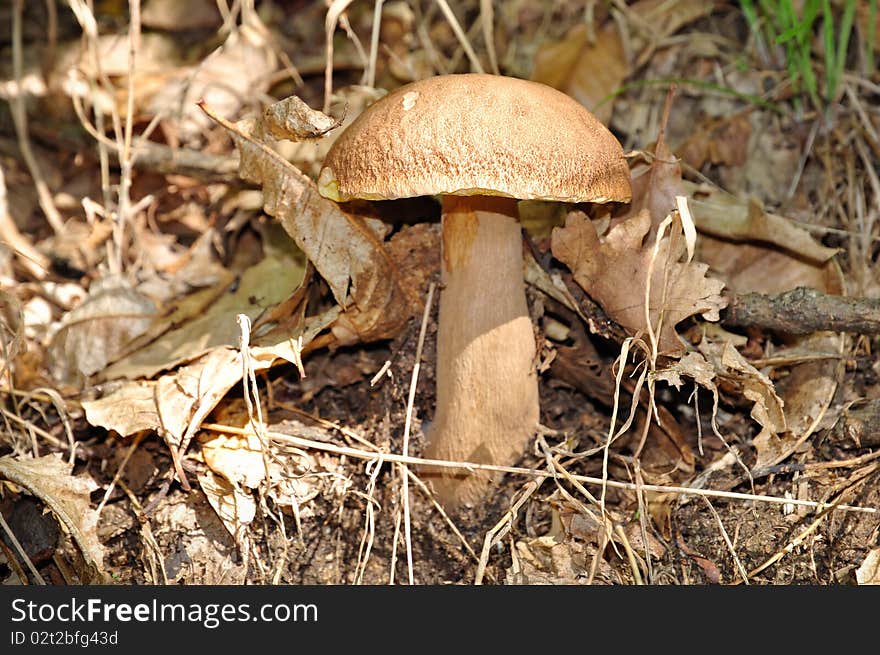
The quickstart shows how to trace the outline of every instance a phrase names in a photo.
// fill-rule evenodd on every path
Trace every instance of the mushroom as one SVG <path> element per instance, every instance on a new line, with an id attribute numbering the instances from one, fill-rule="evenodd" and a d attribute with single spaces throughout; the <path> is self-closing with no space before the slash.
<path id="1" fill-rule="evenodd" d="M 588 110 L 565 94 L 542 84 L 509 77 L 478 74 L 456 74 L 425 79 L 403 86 L 373 104 L 341 134 L 327 154 L 317 183 L 321 194 L 340 203 L 355 199 L 380 200 L 439 194 L 442 200 L 442 284 L 437 345 L 435 416 L 427 434 L 426 458 L 509 466 L 520 458 L 537 429 L 539 410 L 535 339 L 524 290 L 521 228 L 518 223 L 517 199 L 600 203 L 630 200 L 630 174 L 619 142 Z M 448 510 L 485 499 L 495 475 L 484 470 L 425 468 L 441 501 Z"/>

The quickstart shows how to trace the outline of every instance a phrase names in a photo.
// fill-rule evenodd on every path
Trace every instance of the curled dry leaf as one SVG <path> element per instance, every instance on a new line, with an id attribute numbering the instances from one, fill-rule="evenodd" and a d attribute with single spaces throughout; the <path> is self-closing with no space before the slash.
<path id="1" fill-rule="evenodd" d="M 71 467 L 57 453 L 33 459 L 21 459 L 10 456 L 0 457 L 0 478 L 10 481 L 37 497 L 52 510 L 79 548 L 86 568 L 83 578 L 84 583 L 107 583 L 108 579 L 103 566 L 104 549 L 98 538 L 96 530 L 98 515 L 91 507 L 90 494 L 99 487 L 91 478 L 71 475 Z"/>
<path id="2" fill-rule="evenodd" d="M 255 517 L 257 503 L 253 496 L 225 478 L 210 471 L 198 475 L 199 484 L 209 503 L 216 513 L 225 527 L 235 540 L 240 550 L 246 551 L 248 540 L 248 527 Z"/>
<path id="3" fill-rule="evenodd" d="M 257 119 L 248 120 L 232 125 L 203 105 L 205 112 L 228 130 L 240 152 L 240 172 L 241 178 L 262 185 L 265 212 L 276 217 L 326 281 L 335 299 L 345 311 L 346 326 L 365 342 L 395 335 L 418 308 L 418 300 L 411 297 L 401 285 L 401 275 L 398 265 L 386 249 L 384 238 L 389 228 L 381 221 L 348 214 L 335 203 L 320 196 L 313 181 L 260 140 L 259 136 L 267 132 Z"/>
<path id="4" fill-rule="evenodd" d="M 777 394 L 772 381 L 747 361 L 729 342 L 717 343 L 704 339 L 698 346 L 699 352 L 691 351 L 678 360 L 657 371 L 656 378 L 681 389 L 682 377 L 691 378 L 696 384 L 711 391 L 714 397 L 718 399 L 718 384 L 723 382 L 726 389 L 736 392 L 753 403 L 750 415 L 761 427 L 759 438 L 774 438 L 787 430 L 785 414 L 783 410 L 784 402 Z"/>
<path id="5" fill-rule="evenodd" d="M 662 128 L 658 138 L 649 164 L 636 164 L 632 170 L 632 199 L 629 211 L 622 217 L 612 221 L 612 226 L 629 219 L 644 210 L 650 215 L 652 232 L 656 232 L 659 225 L 676 207 L 676 198 L 685 195 L 681 174 L 681 167 L 677 159 L 666 144 Z M 671 97 L 667 101 L 667 110 L 670 109 Z M 650 240 L 653 241 L 653 233 Z"/>
<path id="6" fill-rule="evenodd" d="M 151 377 L 157 373 L 194 359 L 216 348 L 237 345 L 239 337 L 239 329 L 234 317 L 240 313 L 246 313 L 253 323 L 263 312 L 292 296 L 305 279 L 305 265 L 291 249 L 286 252 L 274 251 L 259 263 L 243 272 L 237 280 L 234 290 L 230 291 L 235 280 L 232 275 L 222 275 L 217 286 L 195 294 L 173 305 L 173 311 L 159 318 L 149 329 L 152 341 L 106 368 L 101 374 L 102 379 Z M 182 318 L 190 319 L 181 325 Z"/>
<path id="7" fill-rule="evenodd" d="M 232 421 L 244 424 L 247 434 L 243 435 L 203 431 L 199 436 L 201 452 L 208 467 L 214 472 L 245 491 L 261 489 L 280 506 L 294 508 L 300 513 L 300 518 L 310 515 L 303 507 L 320 492 L 322 483 L 322 471 L 312 454 L 299 450 L 285 452 L 282 458 L 276 451 L 267 452 L 264 460 L 263 444 L 245 415 L 242 421 Z M 273 450 L 274 445 L 269 442 L 268 447 Z M 223 423 L 230 423 L 228 418 Z"/>
<path id="8" fill-rule="evenodd" d="M 310 108 L 306 103 L 296 96 L 291 96 L 268 106 L 264 111 L 263 123 L 271 136 L 276 139 L 285 139 L 295 142 L 320 137 L 339 126 L 339 121 L 319 111 Z"/>
<path id="9" fill-rule="evenodd" d="M 589 578 L 589 565 L 592 558 L 592 550 L 580 542 L 573 540 L 561 542 L 551 535 L 518 541 L 516 545 L 516 556 L 513 564 L 507 571 L 506 583 L 510 585 L 517 584 L 543 584 L 562 585 L 585 584 Z M 600 563 L 600 574 L 610 574 L 610 568 L 603 559 Z"/>
<path id="10" fill-rule="evenodd" d="M 601 121 L 606 124 L 610 121 L 613 109 L 612 94 L 620 88 L 630 72 L 622 39 L 616 24 L 610 21 L 595 32 L 595 38 L 591 39 L 588 26 L 584 24 L 575 25 L 561 41 L 543 44 L 536 53 L 531 79 L 564 91 L 586 107 Z"/>
<path id="11" fill-rule="evenodd" d="M 696 225 L 702 233 L 731 242 L 755 242 L 773 245 L 813 264 L 822 264 L 832 258 L 839 250 L 821 245 L 806 231 L 787 218 L 766 212 L 755 199 L 743 200 L 714 189 L 708 190 L 684 181 L 684 188 L 690 197 L 689 206 Z"/>
<path id="12" fill-rule="evenodd" d="M 553 255 L 571 269 L 575 280 L 604 310 L 608 315 L 632 334 L 647 331 L 645 304 L 649 267 L 655 248 L 645 242 L 652 225 L 647 209 L 612 227 L 606 236 L 600 238 L 593 224 L 583 214 L 571 212 L 564 227 L 553 229 L 551 245 Z M 650 284 L 649 314 L 652 328 L 656 329 L 662 314 L 662 322 L 658 335 L 658 354 L 681 355 L 685 349 L 674 328 L 677 323 L 690 316 L 701 314 L 708 320 L 718 321 L 719 310 L 727 304 L 720 294 L 723 285 L 720 281 L 705 277 L 708 265 L 698 262 L 684 263 L 680 260 L 686 248 L 679 232 L 665 235 L 658 246 Z"/>
<path id="13" fill-rule="evenodd" d="M 241 380 L 243 369 L 239 351 L 223 346 L 215 348 L 189 364 L 154 381 L 127 381 L 120 384 L 100 399 L 82 402 L 87 422 L 127 436 L 141 430 L 157 430 L 169 446 L 176 450 L 189 443 L 201 423 L 228 391 Z M 256 339 L 251 349 L 251 357 L 255 370 L 264 370 L 280 357 L 296 365 L 300 362 L 301 352 L 316 336 L 338 317 L 338 308 L 334 308 L 303 323 L 291 323 L 282 330 L 273 331 L 266 340 Z"/>

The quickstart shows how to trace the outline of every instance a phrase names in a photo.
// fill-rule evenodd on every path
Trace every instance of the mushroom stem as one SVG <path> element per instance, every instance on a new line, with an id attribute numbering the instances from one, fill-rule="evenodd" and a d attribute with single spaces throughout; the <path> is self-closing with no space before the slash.
<path id="1" fill-rule="evenodd" d="M 512 464 L 521 456 L 534 433 L 539 416 L 538 386 L 534 363 L 535 339 L 526 301 L 523 278 L 522 240 L 515 199 L 484 196 L 444 196 L 442 212 L 443 277 L 437 342 L 436 413 L 427 437 L 426 457 L 502 465 Z M 494 475 L 484 471 L 426 470 L 442 503 L 448 508 L 480 501 L 489 492 Z"/>

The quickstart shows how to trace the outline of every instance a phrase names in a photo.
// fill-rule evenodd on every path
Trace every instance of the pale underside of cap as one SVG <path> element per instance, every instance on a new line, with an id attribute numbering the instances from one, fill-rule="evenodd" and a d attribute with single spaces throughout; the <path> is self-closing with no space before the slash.
<path id="1" fill-rule="evenodd" d="M 508 196 L 513 198 L 576 202 L 626 202 L 631 196 L 629 171 L 619 142 L 587 109 L 565 94 L 543 84 L 507 77 L 477 74 L 461 74 L 429 78 L 401 87 L 373 104 L 340 135 L 326 156 L 318 183 L 322 195 L 340 202 L 356 199 L 380 200 L 439 194 Z"/>

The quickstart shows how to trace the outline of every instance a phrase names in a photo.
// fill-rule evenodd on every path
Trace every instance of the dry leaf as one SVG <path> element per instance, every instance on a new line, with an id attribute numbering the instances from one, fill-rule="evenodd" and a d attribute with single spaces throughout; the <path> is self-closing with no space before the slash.
<path id="1" fill-rule="evenodd" d="M 596 30 L 595 38 L 591 40 L 587 25 L 575 25 L 560 42 L 542 44 L 536 54 L 531 79 L 550 85 L 570 95 L 590 110 L 604 123 L 610 122 L 613 109 L 613 94 L 619 90 L 631 71 L 631 62 L 627 61 L 627 55 L 635 55 L 637 60 L 647 55 L 656 44 L 698 18 L 711 12 L 712 5 L 701 0 L 642 0 L 626 8 L 633 21 L 650 27 L 650 42 L 642 36 L 649 30 L 640 29 L 628 34 L 627 52 L 616 21 L 610 19 Z"/>
<path id="2" fill-rule="evenodd" d="M 645 242 L 652 225 L 648 211 L 644 211 L 611 228 L 605 237 L 600 238 L 593 224 L 584 215 L 574 212 L 569 215 L 565 227 L 552 230 L 552 254 L 571 269 L 575 280 L 604 310 L 610 317 L 632 334 L 646 331 L 645 298 L 647 288 L 649 264 L 655 248 Z M 662 312 L 663 320 L 658 336 L 658 350 L 660 354 L 675 355 L 683 353 L 684 348 L 675 331 L 675 325 L 689 316 L 701 314 L 708 320 L 718 321 L 718 313 L 727 303 L 720 295 L 723 283 L 704 276 L 709 266 L 698 262 L 684 263 L 679 261 L 685 250 L 683 239 L 665 235 L 659 245 L 651 279 L 650 322 L 655 329 Z"/>
<path id="3" fill-rule="evenodd" d="M 629 210 L 625 215 L 612 221 L 612 226 L 625 221 L 644 210 L 648 211 L 651 221 L 652 232 L 656 231 L 661 222 L 677 207 L 676 198 L 685 195 L 681 174 L 681 166 L 666 144 L 664 134 L 665 127 L 662 127 L 653 150 L 653 154 L 649 164 L 637 164 L 632 169 L 632 198 Z M 666 101 L 671 104 L 671 97 Z M 653 233 L 650 240 L 653 241 Z M 668 104 L 667 109 L 671 108 Z"/>
<path id="4" fill-rule="evenodd" d="M 263 188 L 265 212 L 276 217 L 326 281 L 338 303 L 344 308 L 346 325 L 365 341 L 385 338 L 395 335 L 418 308 L 418 300 L 410 297 L 400 284 L 401 275 L 397 263 L 390 257 L 383 240 L 389 228 L 380 221 L 347 214 L 335 203 L 320 196 L 313 181 L 254 136 L 265 132 L 256 120 L 243 121 L 234 126 L 216 116 L 212 111 L 205 108 L 210 115 L 228 130 L 240 152 L 240 175 L 246 180 L 260 184 Z"/>
<path id="5" fill-rule="evenodd" d="M 155 381 L 133 381 L 122 383 L 114 387 L 100 399 L 82 402 L 87 422 L 92 425 L 115 431 L 121 436 L 126 437 L 143 430 L 155 429 L 159 426 L 156 410 Z"/>
<path id="6" fill-rule="evenodd" d="M 699 243 L 699 255 L 721 276 L 732 291 L 742 294 L 751 292 L 777 294 L 799 287 L 809 287 L 833 294 L 842 293 L 844 280 L 833 257 L 837 250 L 821 246 L 806 232 L 785 218 L 765 213 L 759 206 L 727 198 L 718 193 L 711 193 L 707 201 L 691 201 L 690 207 L 700 230 L 723 235 L 727 240 L 703 235 Z M 785 345 L 770 354 L 784 362 L 789 352 L 796 363 L 782 365 L 789 369 L 776 385 L 776 394 L 784 401 L 786 430 L 763 430 L 753 441 L 756 452 L 755 470 L 759 470 L 782 462 L 813 434 L 819 420 L 829 408 L 840 379 L 839 358 L 828 358 L 797 363 L 798 356 L 806 352 L 816 354 L 843 353 L 842 336 L 829 332 L 786 339 Z"/>
<path id="7" fill-rule="evenodd" d="M 856 578 L 859 585 L 880 585 L 880 548 L 874 548 L 869 552 L 856 572 Z"/>
<path id="8" fill-rule="evenodd" d="M 204 419 L 231 388 L 241 380 L 243 369 L 238 351 L 228 347 L 220 347 L 212 350 L 188 365 L 155 381 L 128 381 L 120 384 L 102 398 L 82 403 L 88 422 L 126 436 L 140 430 L 148 429 L 157 430 L 170 447 L 176 449 L 189 442 Z M 259 340 L 250 351 L 255 370 L 265 370 L 279 358 L 299 364 L 302 348 L 306 347 L 316 335 L 326 329 L 338 316 L 338 306 L 323 314 L 309 319 L 303 324 L 291 324 L 284 330 L 271 332 L 272 339 L 263 345 Z"/>
<path id="9" fill-rule="evenodd" d="M 726 389 L 731 389 L 752 402 L 751 417 L 762 427 L 761 432 L 756 439 L 778 439 L 778 435 L 786 432 L 786 417 L 783 410 L 784 402 L 777 394 L 771 380 L 748 362 L 729 342 L 717 343 L 704 339 L 698 346 L 699 352 L 691 351 L 677 361 L 672 362 L 656 373 L 656 379 L 665 381 L 681 390 L 682 377 L 689 377 L 698 385 L 711 391 L 714 397 L 718 398 L 718 384 L 723 383 Z"/>
<path id="10" fill-rule="evenodd" d="M 253 322 L 265 311 L 292 296 L 302 282 L 305 274 L 305 267 L 294 252 L 274 252 L 242 274 L 234 291 L 225 293 L 229 277 L 223 278 L 217 288 L 201 292 L 188 300 L 175 303 L 175 311 L 159 319 L 158 324 L 150 327 L 150 335 L 155 335 L 150 343 L 110 366 L 101 373 L 101 379 L 127 378 L 132 379 L 151 377 L 157 373 L 194 359 L 214 348 L 237 345 L 240 332 L 234 316 L 244 312 Z M 182 317 L 191 315 L 194 308 L 200 311 L 188 321 L 179 326 Z M 218 299 L 205 309 L 206 300 Z"/>
<path id="11" fill-rule="evenodd" d="M 783 410 L 784 402 L 777 394 L 771 380 L 753 366 L 729 343 L 717 344 L 704 341 L 698 345 L 699 350 L 713 367 L 718 377 L 737 388 L 740 394 L 752 402 L 753 406 L 750 415 L 762 428 L 761 435 L 779 435 L 787 430 L 786 418 Z"/>
<path id="12" fill-rule="evenodd" d="M 613 110 L 612 94 L 620 88 L 630 72 L 622 41 L 616 24 L 609 22 L 599 30 L 591 43 L 587 25 L 579 24 L 572 28 L 562 41 L 543 44 L 536 53 L 531 79 L 548 85 L 567 93 L 587 108 L 602 122 L 606 124 L 610 121 Z"/>
<path id="13" fill-rule="evenodd" d="M 196 106 L 198 100 L 204 101 L 225 115 L 235 115 L 247 101 L 267 92 L 278 63 L 275 51 L 269 42 L 269 32 L 253 11 L 244 12 L 244 23 L 231 32 L 223 44 L 196 67 L 175 67 L 173 77 L 162 82 L 149 99 L 142 102 L 148 115 L 169 115 L 169 109 L 173 112 L 169 119 L 178 131 L 182 140 L 193 138 L 203 133 L 209 122 Z"/>
<path id="14" fill-rule="evenodd" d="M 274 450 L 264 459 L 263 446 L 246 414 L 230 419 L 228 411 L 224 411 L 218 421 L 224 424 L 242 426 L 248 434 L 242 435 L 204 431 L 199 435 L 201 452 L 208 467 L 214 472 L 237 486 L 250 490 L 260 489 L 280 506 L 294 508 L 302 518 L 312 514 L 303 507 L 321 491 L 324 473 L 313 455 L 304 451 L 290 449 L 281 456 Z M 285 432 L 289 432 L 291 426 L 287 425 Z"/>
<path id="15" fill-rule="evenodd" d="M 339 121 L 319 111 L 311 109 L 306 103 L 296 96 L 291 96 L 268 106 L 264 111 L 263 123 L 271 136 L 276 139 L 283 139 L 295 142 L 311 139 L 318 138 L 340 125 Z"/>
<path id="16" fill-rule="evenodd" d="M 741 166 L 745 164 L 748 154 L 748 145 L 752 130 L 751 125 L 746 115 L 740 114 L 734 116 L 712 117 L 702 122 L 677 149 L 680 157 L 696 170 L 700 170 L 706 162 L 716 165 Z"/>
<path id="17" fill-rule="evenodd" d="M 133 289 L 126 281 L 119 277 L 109 277 L 93 284 L 85 301 L 65 315 L 60 328 L 51 341 L 50 352 L 54 361 L 53 372 L 59 380 L 72 383 L 82 376 L 89 376 L 100 371 L 121 354 L 131 341 L 149 328 L 156 310 L 154 303 Z"/>
<path id="18" fill-rule="evenodd" d="M 514 563 L 507 571 L 506 584 L 540 584 L 563 585 L 586 584 L 589 574 L 587 559 L 587 549 L 584 544 L 573 540 L 559 543 L 554 536 L 546 535 L 532 539 L 517 541 L 516 546 L 516 555 Z"/>
<path id="19" fill-rule="evenodd" d="M 806 231 L 787 218 L 765 212 L 758 202 L 752 199 L 744 201 L 714 189 L 708 192 L 695 185 L 685 182 L 685 189 L 689 196 L 689 207 L 698 229 L 703 233 L 717 238 L 739 243 L 748 241 L 774 245 L 785 251 L 814 264 L 821 264 L 832 258 L 839 250 L 821 245 Z M 732 270 L 742 269 L 742 263 L 738 263 Z"/>
<path id="20" fill-rule="evenodd" d="M 22 459 L 11 456 L 0 457 L 0 476 L 27 490 L 51 509 L 78 546 L 87 568 L 84 583 L 107 583 L 108 579 L 103 566 L 104 548 L 98 538 L 96 530 L 99 515 L 91 508 L 90 493 L 99 487 L 90 477 L 71 475 L 72 466 L 63 461 L 60 454 L 52 454 L 34 459 Z"/>
<path id="21" fill-rule="evenodd" d="M 256 515 L 256 501 L 251 494 L 245 492 L 236 485 L 223 477 L 212 472 L 199 473 L 198 479 L 200 486 L 210 504 L 226 528 L 233 537 L 241 550 L 247 548 L 248 527 Z"/>

